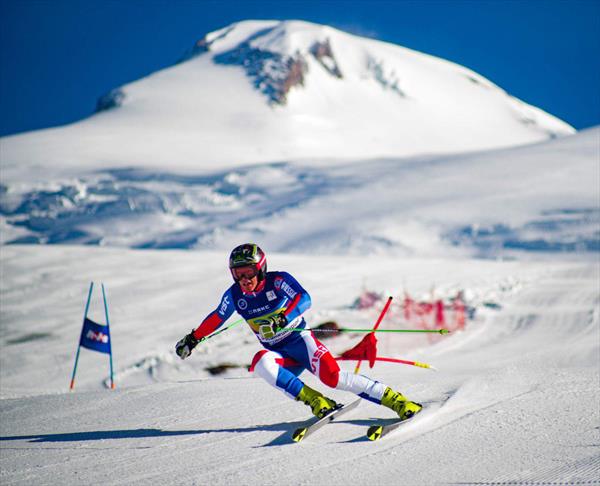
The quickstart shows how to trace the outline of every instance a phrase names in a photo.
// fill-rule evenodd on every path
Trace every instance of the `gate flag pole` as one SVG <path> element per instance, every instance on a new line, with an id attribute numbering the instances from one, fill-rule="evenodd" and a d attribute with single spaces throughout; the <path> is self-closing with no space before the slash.
<path id="1" fill-rule="evenodd" d="M 103 282 L 101 285 L 106 323 L 102 324 L 93 321 L 92 319 L 88 318 L 88 314 L 94 283 L 92 282 L 90 286 L 79 342 L 77 350 L 73 372 L 70 385 L 70 390 L 74 390 L 75 378 L 81 347 L 105 354 L 109 354 L 111 390 L 115 388 L 113 367 L 112 348 L 110 334 L 110 329 L 108 307 L 105 289 Z"/>
<path id="2" fill-rule="evenodd" d="M 81 347 L 81 343 L 85 327 L 83 325 L 76 354 L 75 362 L 71 380 L 70 385 L 70 391 L 74 388 L 75 377 L 77 368 L 80 351 Z M 87 318 L 93 287 L 93 282 L 91 282 L 90 285 L 87 301 L 85 308 L 84 317 L 84 323 Z"/>
<path id="3" fill-rule="evenodd" d="M 111 387 L 113 390 L 115 387 L 113 369 L 113 365 L 112 348 L 110 336 L 110 329 L 108 309 L 106 296 L 103 282 L 101 285 L 103 297 L 105 311 L 107 332 L 109 348 L 110 373 Z"/>

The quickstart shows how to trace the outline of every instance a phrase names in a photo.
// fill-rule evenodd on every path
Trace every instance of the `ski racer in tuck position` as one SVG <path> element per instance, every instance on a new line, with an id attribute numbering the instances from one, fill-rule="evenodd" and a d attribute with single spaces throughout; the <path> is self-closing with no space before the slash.
<path id="1" fill-rule="evenodd" d="M 362 375 L 340 370 L 337 362 L 328 349 L 316 339 L 310 330 L 298 331 L 307 328 L 303 313 L 311 306 L 311 299 L 308 293 L 288 272 L 267 272 L 266 254 L 256 244 L 244 244 L 235 248 L 230 254 L 229 267 L 235 283 L 225 292 L 217 309 L 208 315 L 200 325 L 176 344 L 176 352 L 181 359 L 187 358 L 203 337 L 208 336 L 220 327 L 236 311 L 245 319 L 264 348 L 254 356 L 251 368 L 271 385 L 279 389 L 289 396 L 310 406 L 314 415 L 322 418 L 337 407 L 336 402 L 304 384 L 298 377 L 304 370 L 308 370 L 320 379 L 326 386 L 354 393 L 360 397 L 392 409 L 402 419 L 409 418 L 421 410 L 421 404 L 409 401 L 406 397 L 383 384 Z"/>

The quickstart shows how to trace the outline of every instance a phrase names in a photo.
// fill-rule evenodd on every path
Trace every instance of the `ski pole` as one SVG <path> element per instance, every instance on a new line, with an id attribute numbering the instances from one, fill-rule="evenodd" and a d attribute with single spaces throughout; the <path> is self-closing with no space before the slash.
<path id="1" fill-rule="evenodd" d="M 376 357 L 374 361 L 380 361 L 387 362 L 404 364 L 419 367 L 433 370 L 436 371 L 438 370 L 435 367 L 426 363 L 419 362 L 400 359 L 394 358 Z M 353 360 L 353 358 L 345 358 L 339 357 L 335 360 Z"/>
<path id="2" fill-rule="evenodd" d="M 218 330 L 209 335 L 202 338 L 199 340 L 198 344 L 203 342 L 216 336 L 230 329 L 244 321 L 244 320 L 245 319 L 241 318 L 224 328 Z"/>
<path id="3" fill-rule="evenodd" d="M 359 333 L 369 333 L 373 332 L 380 333 L 429 333 L 448 334 L 451 332 L 446 328 L 431 330 L 423 330 L 401 329 L 357 329 L 350 328 L 328 329 L 289 329 L 289 331 L 302 332 L 302 331 L 311 330 L 320 333 L 354 332 Z"/>
<path id="4" fill-rule="evenodd" d="M 388 362 L 405 364 L 432 370 L 437 371 L 435 367 L 426 363 L 414 361 L 404 360 L 403 359 L 391 358 L 377 357 L 376 360 L 381 361 Z"/>
<path id="5" fill-rule="evenodd" d="M 390 306 L 393 298 L 394 297 L 390 296 L 389 297 L 372 330 L 375 331 L 377 330 L 383 318 Z M 358 374 L 361 364 L 362 360 L 359 360 L 356 365 L 354 373 Z"/>

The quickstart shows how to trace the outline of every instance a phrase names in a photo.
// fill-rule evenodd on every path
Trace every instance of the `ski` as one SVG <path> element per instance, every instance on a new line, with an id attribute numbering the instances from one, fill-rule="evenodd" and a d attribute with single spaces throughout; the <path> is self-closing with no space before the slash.
<path id="1" fill-rule="evenodd" d="M 376 441 L 410 421 L 419 415 L 422 411 L 406 419 L 398 419 L 388 423 L 384 424 L 376 424 L 369 427 L 367 433 L 367 438 L 372 441 Z"/>
<path id="2" fill-rule="evenodd" d="M 452 390 L 446 395 L 440 398 L 422 402 L 422 409 L 416 414 L 406 419 L 393 419 L 383 423 L 375 424 L 369 427 L 366 435 L 369 440 L 374 441 L 381 439 L 381 438 L 399 428 L 406 423 L 416 418 L 420 421 L 425 418 L 424 415 L 428 416 L 440 409 L 454 394 L 456 390 Z"/>
<path id="3" fill-rule="evenodd" d="M 320 429 L 325 425 L 333 421 L 356 407 L 362 400 L 358 399 L 346 405 L 341 405 L 321 419 L 314 417 L 308 420 L 305 425 L 294 430 L 292 437 L 293 441 L 298 442 L 302 441 L 304 438 Z"/>

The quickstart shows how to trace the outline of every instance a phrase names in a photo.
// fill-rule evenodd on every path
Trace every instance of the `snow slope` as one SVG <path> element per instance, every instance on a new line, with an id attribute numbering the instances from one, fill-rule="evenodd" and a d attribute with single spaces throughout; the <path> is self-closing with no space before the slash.
<path id="1" fill-rule="evenodd" d="M 217 171 L 242 165 L 317 157 L 358 158 L 391 157 L 471 151 L 526 144 L 575 133 L 573 128 L 552 116 L 513 97 L 488 80 L 467 68 L 392 44 L 354 36 L 326 26 L 297 21 L 243 21 L 205 35 L 185 61 L 114 90 L 99 101 L 100 113 L 72 125 L 3 138 L 0 142 L 4 169 L 27 166 L 31 172 L 42 169 L 38 177 L 71 169 L 133 167 L 194 173 L 199 169 Z"/>
<path id="2" fill-rule="evenodd" d="M 192 176 L 166 170 L 139 169 L 81 170 L 65 178 L 49 177 L 42 182 L 30 181 L 30 172 L 22 167 L 2 170 L 5 190 L 0 194 L 0 221 L 2 225 L 2 242 L 92 244 L 146 248 L 188 248 L 229 250 L 233 241 L 256 240 L 272 250 L 323 254 L 470 255 L 496 258 L 526 253 L 582 254 L 599 251 L 600 128 L 593 128 L 572 136 L 528 146 L 452 156 L 355 160 L 316 159 L 300 162 L 266 163 L 216 172 L 198 169 Z"/>
<path id="3" fill-rule="evenodd" d="M 0 139 L 0 483 L 5 484 L 519 484 L 600 484 L 599 426 L 600 316 L 600 127 L 575 134 L 569 125 L 516 100 L 489 81 L 462 67 L 396 46 L 301 22 L 247 21 L 207 34 L 177 65 L 113 91 L 99 101 L 99 114 L 73 125 Z M 310 414 L 304 405 L 293 402 L 245 370 L 259 346 L 243 323 L 200 346 L 186 362 L 175 357 L 173 345 L 211 311 L 230 282 L 226 256 L 233 246 L 249 239 L 257 242 L 268 252 L 269 268 L 293 273 L 312 294 L 311 324 L 331 319 L 355 328 L 372 326 L 379 309 L 357 310 L 351 304 L 365 288 L 388 295 L 454 295 L 461 289 L 478 312 L 463 331 L 432 341 L 417 335 L 386 335 L 379 340 L 381 354 L 431 363 L 441 371 L 379 363 L 365 373 L 430 406 L 429 411 L 378 444 L 363 439 L 368 423 L 392 413 L 368 402 L 300 445 L 289 443 L 287 432 Z M 107 284 L 117 389 L 107 390 L 108 357 L 82 349 L 75 392 L 67 393 L 88 287 L 91 280 Z M 352 347 L 362 336 L 345 335 L 327 342 L 335 354 Z M 89 310 L 92 319 L 103 323 L 103 309 L 97 292 Z M 352 399 L 347 393 L 328 390 L 340 402 Z M 212 377 L 211 368 L 227 364 L 226 373 Z M 388 316 L 384 328 L 400 325 Z"/>
<path id="4" fill-rule="evenodd" d="M 380 363 L 362 371 L 399 389 L 437 410 L 377 444 L 364 440 L 366 425 L 376 417 L 392 417 L 389 411 L 368 403 L 300 445 L 289 443 L 286 433 L 308 415 L 308 410 L 241 369 L 231 371 L 223 378 L 210 378 L 202 368 L 220 358 L 247 364 L 258 347 L 248 330 L 239 326 L 206 343 L 185 362 L 174 360 L 173 343 L 216 304 L 219 293 L 229 283 L 222 253 L 167 251 L 162 252 L 76 247 L 11 246 L 2 248 L 2 291 L 0 438 L 1 484 L 315 484 L 455 484 L 598 484 L 600 479 L 598 386 L 600 357 L 599 267 L 597 263 L 502 262 L 453 259 L 391 260 L 386 258 L 312 257 L 271 254 L 270 267 L 290 269 L 310 290 L 314 299 L 311 322 L 348 315 L 348 306 L 366 278 L 372 288 L 396 294 L 407 287 L 415 293 L 427 291 L 434 281 L 441 289 L 464 288 L 484 294 L 494 293 L 501 307 L 470 323 L 464 332 L 449 336 L 432 347 L 422 345 L 396 353 L 405 337 L 383 337 L 379 343 L 392 354 L 432 363 L 440 372 Z M 75 393 L 66 393 L 88 284 L 90 278 L 105 281 L 108 293 L 118 381 L 116 391 L 101 390 L 108 366 L 106 356 L 83 350 Z M 356 323 L 371 325 L 374 315 L 355 315 Z M 344 401 L 352 398 L 347 393 L 330 391 L 331 396 Z M 98 297 L 91 316 L 101 319 Z M 512 282 L 511 292 L 499 292 L 502 283 Z M 138 363 L 154 359 L 153 366 L 135 368 Z"/>

